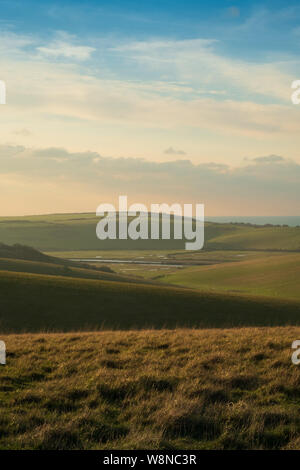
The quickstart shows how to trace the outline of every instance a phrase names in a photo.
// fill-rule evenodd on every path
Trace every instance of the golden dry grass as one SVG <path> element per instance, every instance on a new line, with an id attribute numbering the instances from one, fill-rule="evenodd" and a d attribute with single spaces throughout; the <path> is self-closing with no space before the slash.
<path id="1" fill-rule="evenodd" d="M 248 328 L 224 330 L 197 330 L 189 329 L 146 331 L 19 335 L 0 336 L 7 343 L 7 366 L 0 366 L 0 449 L 242 449 L 300 449 L 300 367 L 291 364 L 291 342 L 300 338 L 300 328 L 294 327 Z"/>

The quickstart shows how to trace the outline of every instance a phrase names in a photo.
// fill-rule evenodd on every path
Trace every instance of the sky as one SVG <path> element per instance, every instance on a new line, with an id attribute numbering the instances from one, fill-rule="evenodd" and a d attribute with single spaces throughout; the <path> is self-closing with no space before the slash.
<path id="1" fill-rule="evenodd" d="M 300 215 L 300 158 L 299 151 L 300 107 L 291 103 L 291 83 L 300 78 L 299 56 L 300 44 L 300 5 L 298 1 L 178 1 L 78 0 L 72 1 L 0 0 L 0 79 L 6 83 L 6 105 L 0 105 L 0 216 L 68 212 L 94 212 L 101 202 L 116 203 L 119 195 L 127 194 L 129 202 L 150 203 L 205 203 L 206 215 Z"/>

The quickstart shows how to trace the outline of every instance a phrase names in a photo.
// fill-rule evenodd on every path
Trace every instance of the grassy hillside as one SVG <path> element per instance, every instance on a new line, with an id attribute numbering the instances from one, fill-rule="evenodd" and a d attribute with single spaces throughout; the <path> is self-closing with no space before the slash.
<path id="1" fill-rule="evenodd" d="M 210 239 L 207 246 L 211 249 L 256 250 L 291 250 L 300 251 L 300 227 L 284 227 L 270 226 L 266 227 L 256 226 L 248 226 L 238 225 L 234 231 L 217 236 Z"/>
<path id="2" fill-rule="evenodd" d="M 47 330 L 62 331 L 99 328 L 103 325 L 107 328 L 121 328 L 119 329 L 153 327 L 157 328 L 166 327 L 173 328 L 181 326 L 213 327 L 295 325 L 300 325 L 300 302 L 274 300 L 270 298 L 264 298 L 224 294 L 213 294 L 172 287 L 166 287 L 59 277 L 0 271 L 0 282 L 1 307 L 0 314 L 0 332 L 42 331 Z"/>
<path id="3" fill-rule="evenodd" d="M 128 240 L 123 241 L 117 240 L 111 240 L 101 241 L 96 238 L 96 227 L 100 219 L 94 214 L 70 214 L 62 215 L 57 215 L 36 216 L 28 217 L 4 217 L 0 218 L 0 241 L 9 244 L 18 243 L 33 246 L 42 251 L 66 251 L 93 250 L 130 249 L 137 250 L 146 248 L 151 249 L 184 249 L 184 242 L 180 240 L 155 240 L 151 241 L 137 240 L 136 241 Z"/>
<path id="4" fill-rule="evenodd" d="M 0 258 L 0 271 L 7 271 L 21 273 L 44 274 L 54 276 L 61 276 L 75 278 L 105 280 L 119 282 L 127 282 L 140 283 L 143 281 L 136 277 L 130 276 L 132 277 L 117 274 L 113 272 L 108 272 L 111 270 L 105 266 L 89 269 L 85 267 L 80 268 L 70 265 L 61 265 L 53 263 L 46 263 L 23 260 Z"/>
<path id="5" fill-rule="evenodd" d="M 105 280 L 121 282 L 133 282 L 142 283 L 141 279 L 135 276 L 126 276 L 117 274 L 109 267 L 105 265 L 92 265 L 79 262 L 75 262 L 60 258 L 46 255 L 31 247 L 16 244 L 11 246 L 10 245 L 0 244 L 0 271 L 7 271 L 24 273 L 45 274 L 55 276 L 62 276 L 78 278 Z"/>
<path id="6" fill-rule="evenodd" d="M 100 219 L 93 214 L 62 214 L 55 215 L 24 217 L 0 217 L 0 242 L 10 244 L 17 243 L 32 246 L 42 251 L 50 252 L 92 250 L 118 250 L 122 249 L 139 250 L 143 249 L 154 250 L 184 250 L 184 241 L 178 240 L 111 240 L 101 241 L 96 238 L 96 226 Z M 223 249 L 244 250 L 248 249 L 263 250 L 300 250 L 300 227 L 268 227 L 250 226 L 242 224 L 222 224 L 206 222 L 205 227 L 205 247 L 211 249 Z"/>
<path id="7" fill-rule="evenodd" d="M 17 244 L 11 245 L 7 245 L 3 243 L 0 243 L 0 258 L 13 259 L 26 260 L 39 262 L 50 263 L 54 263 L 62 265 L 65 265 L 69 263 L 61 259 L 52 257 L 42 253 L 36 249 L 28 246 Z"/>
<path id="8" fill-rule="evenodd" d="M 223 292 L 232 292 L 257 295 L 271 296 L 277 298 L 281 298 L 294 299 L 300 301 L 300 291 L 299 287 L 300 273 L 300 254 L 296 253 L 272 256 L 265 256 L 253 259 L 231 263 L 216 264 L 212 266 L 195 266 L 183 270 L 179 270 L 175 273 L 161 277 L 160 280 L 173 284 L 190 287 L 206 291 Z"/>
<path id="9" fill-rule="evenodd" d="M 282 449 L 300 449 L 300 426 L 299 403 L 300 368 L 291 363 L 291 342 L 300 336 L 300 328 L 261 328 L 260 329 L 145 331 L 37 335 L 3 336 L 8 350 L 7 365 L 0 367 L 0 449 Z"/>

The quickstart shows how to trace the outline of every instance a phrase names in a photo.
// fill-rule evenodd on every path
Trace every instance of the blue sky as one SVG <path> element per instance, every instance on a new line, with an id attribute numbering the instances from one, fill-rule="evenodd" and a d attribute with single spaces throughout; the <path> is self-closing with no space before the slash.
<path id="1" fill-rule="evenodd" d="M 7 88 L 7 105 L 0 108 L 1 136 L 0 147 L 0 180 L 3 196 L 10 199 L 4 213 L 19 214 L 18 196 L 25 187 L 28 198 L 21 212 L 27 213 L 78 210 L 93 210 L 101 203 L 100 197 L 115 198 L 119 182 L 122 190 L 148 204 L 151 200 L 151 186 L 155 195 L 173 200 L 182 184 L 180 179 L 182 167 L 198 175 L 188 189 L 184 183 L 187 201 L 206 202 L 210 215 L 255 215 L 296 214 L 300 209 L 298 193 L 300 160 L 298 138 L 300 122 L 300 106 L 291 105 L 291 82 L 300 78 L 300 4 L 295 1 L 174 1 L 50 1 L 0 1 L 0 79 L 5 81 Z M 241 195 L 246 183 L 263 198 L 262 189 L 266 190 L 265 205 Z M 48 196 L 40 194 L 45 187 L 61 196 L 55 203 Z M 222 183 L 226 189 L 226 197 L 215 198 Z M 171 165 L 173 176 L 170 183 L 166 168 L 167 163 Z M 205 179 L 205 191 L 201 192 L 201 174 Z M 71 195 L 75 191 L 79 199 L 74 203 Z M 107 177 L 115 181 L 106 187 Z M 95 180 L 95 174 L 99 176 L 99 187 Z M 149 178 L 152 186 L 145 183 Z"/>
<path id="2" fill-rule="evenodd" d="M 255 2 L 249 0 L 233 2 L 227 0 L 206 2 L 188 0 L 184 1 L 128 1 L 104 0 L 44 2 L 30 0 L 22 1 L 0 1 L 1 15 L 1 30 L 30 37 L 32 41 L 24 51 L 30 53 L 37 48 L 37 41 L 55 43 L 55 36 L 64 35 L 75 44 L 96 50 L 84 62 L 85 71 L 108 78 L 150 81 L 151 80 L 180 81 L 171 67 L 168 73 L 164 70 L 147 67 L 143 64 L 134 63 L 130 54 L 116 50 L 116 46 L 132 42 L 177 41 L 192 41 L 196 39 L 211 41 L 211 47 L 216 54 L 230 59 L 246 61 L 257 64 L 286 61 L 285 67 L 296 74 L 298 66 L 295 62 L 300 47 L 300 5 L 295 1 L 286 2 L 279 0 Z M 246 95 L 239 92 L 239 87 L 232 86 L 231 94 L 236 99 L 245 99 Z M 269 100 L 268 95 L 258 94 L 256 101 Z M 254 98 L 252 89 L 250 96 L 249 91 L 247 96 Z M 195 76 L 197 82 L 200 76 Z"/>
<path id="3" fill-rule="evenodd" d="M 221 41 L 223 48 L 233 55 L 247 57 L 263 53 L 280 52 L 297 52 L 299 45 L 294 33 L 299 29 L 300 6 L 298 1 L 290 1 L 274 0 L 255 2 L 247 0 L 232 2 L 228 0 L 207 2 L 196 0 L 177 1 L 173 0 L 132 1 L 124 0 L 54 1 L 22 1 L 9 0 L 0 2 L 1 12 L 1 23 L 14 30 L 26 33 L 38 33 L 45 37 L 49 36 L 56 30 L 61 30 L 88 38 L 109 34 L 127 38 L 142 39 L 160 37 L 179 39 L 191 39 L 196 37 L 209 38 L 213 37 Z M 259 52 L 256 45 L 260 45 Z"/>

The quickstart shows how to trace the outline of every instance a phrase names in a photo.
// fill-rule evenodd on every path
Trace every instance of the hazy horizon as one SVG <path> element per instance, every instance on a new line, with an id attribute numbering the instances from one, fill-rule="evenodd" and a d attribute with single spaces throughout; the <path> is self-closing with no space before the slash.
<path id="1" fill-rule="evenodd" d="M 230 223 L 249 223 L 255 225 L 263 225 L 267 224 L 276 225 L 287 225 L 293 227 L 300 226 L 300 216 L 296 215 L 289 216 L 283 215 L 272 216 L 264 215 L 266 216 L 248 215 L 250 216 L 245 215 L 241 216 L 233 215 L 218 216 L 210 215 L 205 215 L 205 222 Z M 17 217 L 17 218 L 22 217 L 40 217 L 47 216 L 80 215 L 84 215 L 88 214 L 92 215 L 96 215 L 96 212 L 83 211 L 85 212 L 62 212 L 39 214 L 28 214 L 21 216 L 16 215 L 8 216 L 0 216 L 0 218 Z"/>

